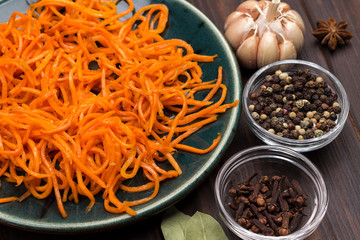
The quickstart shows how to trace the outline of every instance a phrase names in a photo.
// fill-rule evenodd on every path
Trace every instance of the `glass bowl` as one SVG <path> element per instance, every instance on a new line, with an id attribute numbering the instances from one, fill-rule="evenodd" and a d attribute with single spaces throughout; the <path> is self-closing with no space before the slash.
<path id="1" fill-rule="evenodd" d="M 349 112 L 350 104 L 344 88 L 339 80 L 330 72 L 317 64 L 311 62 L 300 60 L 283 60 L 268 65 L 260 69 L 255 73 L 251 77 L 246 84 L 243 91 L 243 107 L 247 123 L 254 134 L 265 143 L 271 145 L 280 145 L 285 146 L 300 152 L 307 152 L 321 148 L 328 144 L 336 138 L 344 127 Z M 277 70 L 281 70 L 283 72 L 293 72 L 299 69 L 303 70 L 308 69 L 312 73 L 322 78 L 327 84 L 338 96 L 337 102 L 340 104 L 341 110 L 337 117 L 336 124 L 331 130 L 320 136 L 313 138 L 303 139 L 305 140 L 292 139 L 280 136 L 270 132 L 264 128 L 254 120 L 249 109 L 251 102 L 249 95 L 253 92 L 258 92 L 262 84 L 266 81 L 265 77 L 270 74 L 274 74 Z"/>
<path id="2" fill-rule="evenodd" d="M 328 206 L 328 195 L 325 183 L 321 174 L 314 164 L 302 154 L 288 148 L 281 146 L 264 145 L 250 148 L 239 152 L 230 158 L 222 167 L 217 175 L 214 188 L 216 201 L 221 219 L 230 230 L 239 237 L 243 239 L 254 239 L 258 240 L 269 239 L 304 239 L 314 232 L 324 217 Z M 296 179 L 302 188 L 304 193 L 308 194 L 307 205 L 303 210 L 304 215 L 300 224 L 296 231 L 286 236 L 266 236 L 262 234 L 258 234 L 244 228 L 235 221 L 235 210 L 226 204 L 234 200 L 229 195 L 229 190 L 231 186 L 235 186 L 242 182 L 255 172 L 260 176 L 285 176 L 289 179 Z"/>

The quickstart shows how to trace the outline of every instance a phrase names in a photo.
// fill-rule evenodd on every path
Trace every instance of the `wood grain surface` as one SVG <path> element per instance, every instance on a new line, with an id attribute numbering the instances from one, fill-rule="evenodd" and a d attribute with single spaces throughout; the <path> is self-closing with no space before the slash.
<path id="1" fill-rule="evenodd" d="M 342 132 L 334 141 L 324 148 L 305 154 L 319 169 L 323 175 L 328 189 L 330 199 L 327 214 L 317 230 L 308 238 L 309 240 L 322 239 L 360 239 L 360 143 L 359 139 L 360 133 L 360 61 L 359 57 L 360 51 L 360 13 L 360 0 L 354 0 L 340 1 L 336 0 L 287 0 L 286 2 L 302 15 L 306 28 L 305 43 L 299 58 L 314 62 L 328 69 L 340 79 L 348 94 L 351 104 L 349 117 Z M 159 240 L 163 239 L 160 227 L 162 215 L 161 213 L 136 224 L 104 232 L 78 235 L 52 235 L 22 231 L 9 227 L 0 225 L 0 240 L 24 240 L 47 239 L 57 240 L 62 239 L 72 240 L 87 239 L 147 239 Z M 177 208 L 187 214 L 193 215 L 197 210 L 211 215 L 221 222 L 216 210 L 213 189 L 215 178 L 218 170 L 226 159 L 235 153 L 249 147 L 263 144 L 250 130 L 245 123 L 245 119 L 242 115 L 233 141 L 219 165 L 203 183 L 198 188 L 185 198 L 176 204 Z M 318 41 L 311 34 L 315 27 L 317 19 L 327 20 L 332 15 L 337 21 L 346 20 L 349 24 L 347 29 L 355 35 L 353 39 L 344 46 L 333 52 L 329 51 L 326 47 L 320 46 Z M 187 0 L 208 16 L 222 32 L 225 18 L 243 1 L 235 0 Z M 243 86 L 254 71 L 241 70 Z M 238 238 L 222 225 L 229 239 L 236 239 Z"/>

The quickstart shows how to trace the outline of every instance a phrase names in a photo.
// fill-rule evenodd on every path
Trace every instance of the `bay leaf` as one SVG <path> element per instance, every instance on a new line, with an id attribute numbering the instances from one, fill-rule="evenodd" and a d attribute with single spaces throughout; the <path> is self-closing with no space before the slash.
<path id="1" fill-rule="evenodd" d="M 211 216 L 200 212 L 196 212 L 187 222 L 185 228 L 185 240 L 224 240 L 228 239 L 224 231 L 219 223 Z"/>
<path id="2" fill-rule="evenodd" d="M 163 217 L 161 224 L 161 229 L 165 240 L 184 240 L 185 238 L 185 226 L 191 217 L 185 214 L 178 210 L 174 207 L 172 207 L 167 210 L 166 211 Z"/>

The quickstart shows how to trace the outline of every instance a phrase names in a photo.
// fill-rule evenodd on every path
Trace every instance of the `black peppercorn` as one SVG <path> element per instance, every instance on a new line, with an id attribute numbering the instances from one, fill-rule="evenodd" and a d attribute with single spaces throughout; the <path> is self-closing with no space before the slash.
<path id="1" fill-rule="evenodd" d="M 296 99 L 302 99 L 303 97 L 304 96 L 302 92 L 295 92 L 295 95 Z"/>
<path id="2" fill-rule="evenodd" d="M 303 112 L 299 112 L 298 114 L 297 112 L 297 118 L 298 116 L 301 120 L 304 119 L 305 115 Z"/>
<path id="3" fill-rule="evenodd" d="M 322 105 L 323 101 L 320 99 L 318 99 L 314 101 L 314 104 L 317 106 L 315 107 L 320 107 Z"/>
<path id="4" fill-rule="evenodd" d="M 272 110 L 270 106 L 266 106 L 264 109 L 264 113 L 267 115 L 270 115 L 272 112 Z"/>
<path id="5" fill-rule="evenodd" d="M 276 103 L 282 103 L 283 99 L 283 98 L 280 94 L 276 94 L 274 97 Z"/>
<path id="6" fill-rule="evenodd" d="M 315 94 L 312 95 L 311 99 L 314 101 L 318 99 L 319 99 L 319 95 L 315 93 Z"/>
<path id="7" fill-rule="evenodd" d="M 302 120 L 298 117 L 296 117 L 293 119 L 293 123 L 296 125 L 299 125 L 301 121 Z"/>
<path id="8" fill-rule="evenodd" d="M 283 126 L 281 124 L 277 124 L 277 126 L 276 124 L 274 128 L 276 132 L 281 132 L 283 130 Z"/>
<path id="9" fill-rule="evenodd" d="M 281 87 L 283 87 L 287 85 L 287 82 L 285 80 L 281 80 L 279 83 Z"/>
<path id="10" fill-rule="evenodd" d="M 276 117 L 282 117 L 284 115 L 283 111 L 280 111 L 276 113 Z"/>
<path id="11" fill-rule="evenodd" d="M 292 86 L 288 86 L 285 91 L 286 93 L 290 93 L 291 94 L 295 92 L 295 88 Z"/>
<path id="12" fill-rule="evenodd" d="M 309 109 L 312 111 L 316 110 L 317 106 L 316 105 L 312 103 L 312 104 L 309 105 Z"/>
<path id="13" fill-rule="evenodd" d="M 294 97 L 296 96 L 293 94 L 288 93 L 287 95 L 286 93 L 286 99 L 289 101 L 291 101 L 295 99 Z"/>
<path id="14" fill-rule="evenodd" d="M 332 93 L 331 95 L 331 99 L 334 101 L 336 101 L 338 97 L 339 96 L 335 93 Z"/>
<path id="15" fill-rule="evenodd" d="M 303 88 L 303 83 L 300 81 L 295 81 L 294 88 L 296 91 L 301 91 Z"/>
<path id="16" fill-rule="evenodd" d="M 311 93 L 307 91 L 307 93 L 306 91 L 303 95 L 303 98 L 307 100 L 311 100 L 312 94 Z"/>
<path id="17" fill-rule="evenodd" d="M 295 105 L 294 107 L 292 107 L 291 111 L 296 113 L 300 111 L 299 110 Z"/>
<path id="18" fill-rule="evenodd" d="M 326 96 L 330 96 L 332 93 L 332 92 L 331 88 L 327 87 L 324 89 L 324 93 Z"/>
<path id="19" fill-rule="evenodd" d="M 324 111 L 325 110 L 321 107 L 319 107 L 315 110 L 319 113 L 323 113 Z"/>
<path id="20" fill-rule="evenodd" d="M 267 130 L 270 129 L 270 123 L 266 122 L 264 122 L 261 126 L 265 129 Z"/>
<path id="21" fill-rule="evenodd" d="M 341 112 L 341 108 L 339 106 L 335 106 L 333 109 L 334 113 L 339 114 Z"/>
<path id="22" fill-rule="evenodd" d="M 274 75 L 273 76 L 272 82 L 273 81 L 275 83 L 279 83 L 280 80 L 278 76 Z"/>
<path id="23" fill-rule="evenodd" d="M 331 114 L 329 118 L 334 121 L 336 121 L 337 117 L 338 116 L 334 113 L 335 114 Z"/>
<path id="24" fill-rule="evenodd" d="M 310 111 L 310 104 L 309 103 L 305 103 L 302 109 L 306 112 Z"/>
<path id="25" fill-rule="evenodd" d="M 273 91 L 274 93 L 278 93 L 282 91 L 282 87 L 278 84 L 274 84 L 272 85 Z"/>
<path id="26" fill-rule="evenodd" d="M 260 93 L 263 97 L 267 97 L 271 95 L 272 94 L 271 91 L 270 91 L 267 89 L 262 89 L 261 88 Z"/>
<path id="27" fill-rule="evenodd" d="M 265 103 L 268 105 L 272 104 L 273 102 L 274 104 L 274 100 L 275 99 L 271 98 L 271 95 L 270 97 L 266 97 L 265 99 Z"/>
<path id="28" fill-rule="evenodd" d="M 272 111 L 276 110 L 277 106 L 278 107 L 276 103 L 273 103 L 268 106 L 270 107 Z"/>

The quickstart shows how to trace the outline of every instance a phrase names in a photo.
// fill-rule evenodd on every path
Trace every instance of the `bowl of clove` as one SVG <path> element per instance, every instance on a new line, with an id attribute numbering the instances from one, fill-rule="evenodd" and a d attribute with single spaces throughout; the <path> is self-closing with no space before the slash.
<path id="1" fill-rule="evenodd" d="M 349 113 L 350 103 L 344 88 L 339 80 L 330 72 L 324 68 L 314 63 L 301 60 L 283 60 L 268 65 L 255 72 L 245 85 L 243 93 L 243 107 L 246 120 L 252 132 L 264 142 L 271 145 L 280 145 L 288 147 L 300 152 L 305 152 L 315 150 L 323 147 L 328 144 L 336 138 L 342 130 L 344 126 Z"/>
<path id="2" fill-rule="evenodd" d="M 310 160 L 300 153 L 286 147 L 266 145 L 253 147 L 239 152 L 226 161 L 218 173 L 214 187 L 216 200 L 221 218 L 225 224 L 234 234 L 243 239 L 304 239 L 314 232 L 321 222 L 327 210 L 329 200 L 325 183 L 321 174 L 317 168 Z"/>

